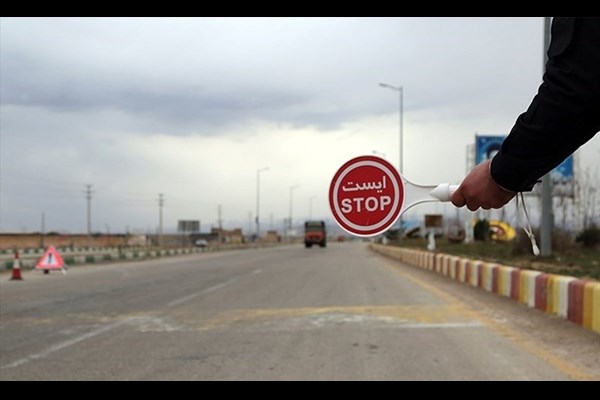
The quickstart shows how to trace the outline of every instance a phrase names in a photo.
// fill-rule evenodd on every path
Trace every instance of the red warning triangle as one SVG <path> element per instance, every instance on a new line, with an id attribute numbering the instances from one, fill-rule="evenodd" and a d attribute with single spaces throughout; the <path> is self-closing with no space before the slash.
<path id="1" fill-rule="evenodd" d="M 35 269 L 42 270 L 62 270 L 65 264 L 63 259 L 54 246 L 50 245 L 48 248 L 36 264 Z"/>

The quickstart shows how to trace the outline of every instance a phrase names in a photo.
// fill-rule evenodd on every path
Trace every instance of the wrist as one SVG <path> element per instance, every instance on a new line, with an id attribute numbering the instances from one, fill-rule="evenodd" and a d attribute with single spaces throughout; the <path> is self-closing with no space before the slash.
<path id="1" fill-rule="evenodd" d="M 490 178 L 496 185 L 499 188 L 503 191 L 510 194 L 516 194 L 517 192 L 510 190 L 504 187 L 497 182 L 492 173 L 492 163 L 493 159 L 488 162 L 488 171 Z"/>

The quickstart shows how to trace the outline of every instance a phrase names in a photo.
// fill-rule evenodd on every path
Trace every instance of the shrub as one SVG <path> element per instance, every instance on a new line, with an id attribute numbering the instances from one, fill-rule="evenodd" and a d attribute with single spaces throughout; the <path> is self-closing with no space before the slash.
<path id="1" fill-rule="evenodd" d="M 600 228 L 593 226 L 586 229 L 581 232 L 576 238 L 576 242 L 581 243 L 584 247 L 593 248 L 600 245 Z"/>
<path id="2" fill-rule="evenodd" d="M 490 229 L 488 220 L 484 219 L 480 220 L 478 220 L 474 227 L 474 240 L 479 241 L 488 241 L 490 238 Z"/>
<path id="3" fill-rule="evenodd" d="M 576 250 L 575 242 L 573 241 L 573 237 L 571 233 L 565 230 L 558 229 L 554 229 L 551 234 L 552 238 L 552 252 L 555 254 L 566 254 Z M 513 255 L 532 255 L 532 246 L 529 238 L 520 226 L 517 230 L 517 235 L 513 245 Z M 534 229 L 533 232 L 535 236 L 537 244 L 540 249 L 542 245 L 541 240 L 541 233 L 540 229 Z"/>

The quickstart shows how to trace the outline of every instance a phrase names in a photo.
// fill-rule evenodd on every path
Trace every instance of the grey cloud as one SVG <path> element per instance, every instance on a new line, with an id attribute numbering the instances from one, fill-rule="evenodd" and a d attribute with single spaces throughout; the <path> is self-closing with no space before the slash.
<path id="1" fill-rule="evenodd" d="M 118 111 L 138 118 L 154 120 L 166 125 L 189 125 L 211 128 L 226 126 L 232 123 L 241 123 L 245 120 L 266 120 L 291 123 L 297 125 L 333 126 L 347 119 L 341 109 L 333 113 L 329 110 L 319 111 L 308 93 L 292 89 L 287 90 L 271 88 L 247 87 L 234 91 L 229 88 L 219 90 L 210 82 L 204 85 L 192 82 L 188 85 L 176 84 L 165 81 L 128 82 L 125 77 L 101 75 L 98 71 L 88 71 L 87 75 L 43 63 L 31 63 L 24 55 L 6 54 L 2 63 L 2 85 L 0 91 L 1 104 L 29 107 L 38 107 L 57 112 L 84 112 L 108 110 Z"/>

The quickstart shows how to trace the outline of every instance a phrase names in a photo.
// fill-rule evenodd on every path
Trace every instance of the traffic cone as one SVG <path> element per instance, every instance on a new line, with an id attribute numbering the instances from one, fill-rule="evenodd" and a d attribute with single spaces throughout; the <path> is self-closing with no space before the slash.
<path id="1" fill-rule="evenodd" d="M 22 276 L 21 275 L 20 264 L 19 255 L 18 251 L 15 251 L 12 272 L 12 276 L 10 280 L 23 280 Z"/>

